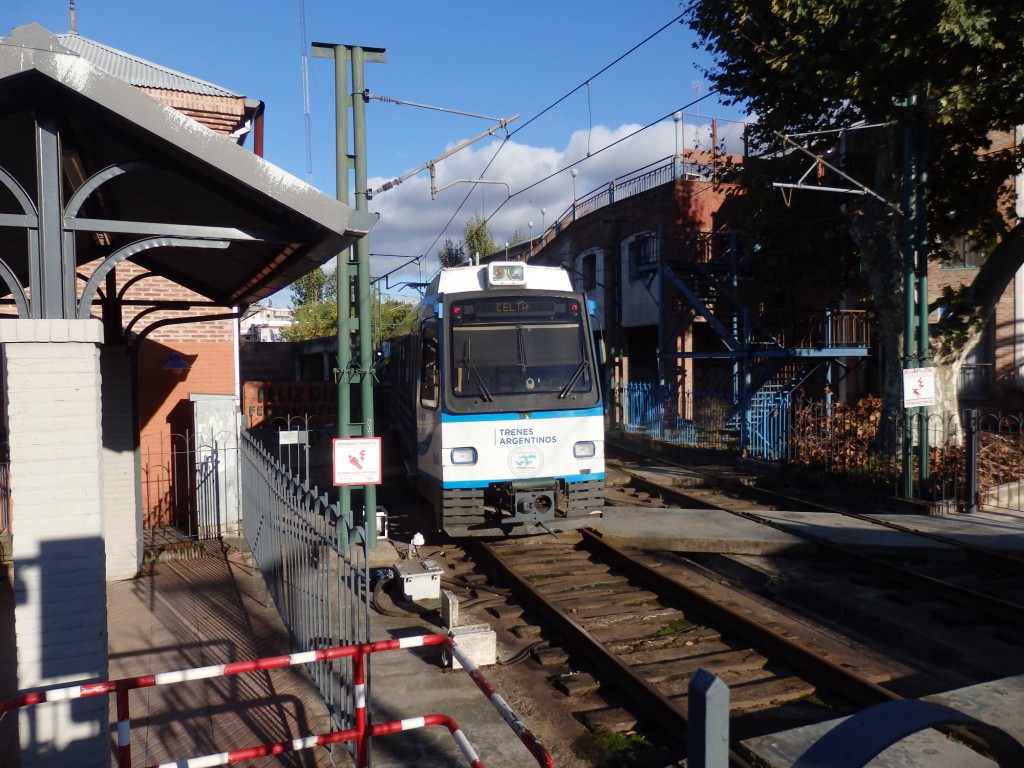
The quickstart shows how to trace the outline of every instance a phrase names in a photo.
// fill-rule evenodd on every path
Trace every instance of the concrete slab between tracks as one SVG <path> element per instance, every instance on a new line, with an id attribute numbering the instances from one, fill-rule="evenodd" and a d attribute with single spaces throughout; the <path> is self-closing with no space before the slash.
<path id="1" fill-rule="evenodd" d="M 854 549 L 873 556 L 900 555 L 912 550 L 916 556 L 943 556 L 958 557 L 962 552 L 954 545 L 928 539 L 909 533 L 874 524 L 868 521 L 836 513 L 797 511 L 757 511 L 758 516 L 797 536 L 806 536 L 823 540 L 836 545 Z M 903 526 L 918 520 L 916 516 L 898 515 L 894 521 Z"/>
<path id="2" fill-rule="evenodd" d="M 932 516 L 889 514 L 871 514 L 872 518 L 893 523 L 925 533 L 959 541 L 967 544 L 1024 556 L 1024 512 L 1007 511 L 989 511 L 967 514 Z"/>
<path id="3" fill-rule="evenodd" d="M 643 507 L 606 507 L 599 518 L 592 519 L 588 525 L 612 540 L 618 540 L 629 546 L 654 549 L 727 554 L 776 555 L 788 554 L 813 549 L 812 545 L 797 536 L 718 510 L 688 509 L 654 509 Z"/>
<path id="4" fill-rule="evenodd" d="M 628 473 L 622 472 L 609 472 L 609 477 L 606 477 L 606 485 L 622 485 L 628 483 L 631 476 L 637 477 L 655 484 L 679 488 L 700 488 L 709 486 L 709 478 L 708 474 L 680 467 L 668 466 L 645 467 L 643 469 L 631 468 Z"/>
<path id="5" fill-rule="evenodd" d="M 943 704 L 1003 730 L 1019 741 L 1024 742 L 1024 725 L 1019 714 L 1024 706 L 1024 676 L 1014 676 L 926 697 L 924 700 Z M 936 731 L 928 730 L 910 736 L 882 751 L 864 768 L 993 768 L 996 763 Z M 761 759 L 766 768 L 789 768 L 817 740 L 846 719 L 842 718 L 748 740 L 742 743 Z"/>

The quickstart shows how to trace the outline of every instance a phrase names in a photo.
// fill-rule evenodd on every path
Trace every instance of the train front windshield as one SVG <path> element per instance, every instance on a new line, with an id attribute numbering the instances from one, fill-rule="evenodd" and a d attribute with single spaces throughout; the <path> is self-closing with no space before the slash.
<path id="1" fill-rule="evenodd" d="M 449 306 L 450 335 L 448 351 L 450 408 L 463 412 L 586 408 L 596 404 L 599 398 L 591 346 L 581 300 L 570 296 L 501 295 L 457 300 Z"/>

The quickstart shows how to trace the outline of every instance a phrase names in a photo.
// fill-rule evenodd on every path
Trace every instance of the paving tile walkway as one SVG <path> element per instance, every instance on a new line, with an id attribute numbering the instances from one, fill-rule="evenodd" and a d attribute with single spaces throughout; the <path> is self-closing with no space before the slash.
<path id="1" fill-rule="evenodd" d="M 239 555 L 218 555 L 179 562 L 159 563 L 138 579 L 108 585 L 108 618 L 111 679 L 117 679 L 288 653 L 287 633 L 273 606 L 266 608 L 263 578 L 248 569 Z M 130 693 L 133 766 L 145 766 L 331 731 L 326 709 L 306 675 L 288 668 L 138 690 Z M 328 768 L 333 762 L 326 748 L 315 749 L 245 762 L 246 766 L 292 766 L 296 768 Z M 336 765 L 351 764 L 343 748 L 336 748 Z M 111 721 L 117 722 L 111 696 Z"/>

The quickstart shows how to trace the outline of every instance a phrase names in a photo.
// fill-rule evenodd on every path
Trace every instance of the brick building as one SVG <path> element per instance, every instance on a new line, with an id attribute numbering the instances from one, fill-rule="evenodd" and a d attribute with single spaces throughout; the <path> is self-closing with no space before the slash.
<path id="1" fill-rule="evenodd" d="M 512 248 L 508 256 L 569 269 L 577 288 L 596 300 L 609 360 L 606 387 L 620 411 L 626 388 L 637 382 L 670 388 L 674 402 L 664 410 L 693 419 L 695 397 L 709 395 L 726 401 L 732 429 L 753 431 L 752 421 L 779 411 L 779 403 L 798 386 L 848 402 L 868 393 L 878 394 L 877 347 L 873 345 L 864 313 L 847 309 L 857 297 L 835 298 L 827 295 L 828 273 L 792 275 L 773 284 L 792 282 L 777 295 L 764 283 L 772 265 L 759 263 L 744 230 L 744 189 L 714 175 L 713 158 L 689 152 L 656 168 L 643 169 L 582 198 L 535 241 Z M 1018 412 L 1024 404 L 1024 272 L 1022 268 L 1003 292 L 980 343 L 961 373 L 959 385 L 961 407 Z M 982 256 L 966 244 L 960 261 L 929 263 L 929 299 L 935 303 L 944 288 L 972 280 Z M 1023 212 L 1022 178 L 1016 178 L 1018 215 Z M 1010 147 L 1020 136 L 1004 136 L 993 147 Z M 743 159 L 721 158 L 723 174 Z M 609 424 L 622 425 L 625 413 L 613 413 Z M 735 415 L 746 407 L 747 425 L 739 424 Z"/>
<path id="2" fill-rule="evenodd" d="M 575 286 L 595 301 L 606 353 L 605 391 L 609 393 L 609 427 L 623 427 L 629 420 L 628 410 L 644 400 L 644 419 L 657 412 L 657 432 L 663 427 L 697 436 L 704 447 L 736 447 L 736 434 L 744 451 L 752 450 L 755 437 L 783 424 L 785 411 L 778 404 L 799 386 L 810 383 L 844 397 L 864 381 L 859 363 L 868 357 L 868 334 L 863 312 L 849 310 L 823 291 L 828 276 L 800 275 L 800 279 L 773 280 L 779 291 L 770 291 L 756 272 L 756 250 L 744 230 L 745 190 L 731 180 L 743 158 L 688 151 L 601 188 L 574 204 L 533 247 L 518 248 L 516 255 L 539 263 L 562 266 L 572 273 Z M 782 433 L 777 430 L 756 447 L 764 456 L 779 455 Z"/>
<path id="3" fill-rule="evenodd" d="M 18 651 L 14 670 L 0 669 L 0 685 L 19 691 L 108 678 L 105 581 L 133 577 L 141 564 L 143 524 L 202 523 L 189 506 L 206 471 L 224 471 L 224 463 L 201 461 L 199 449 L 238 437 L 237 319 L 241 309 L 269 297 L 365 236 L 376 217 L 357 212 L 275 168 L 237 143 L 246 132 L 258 139 L 259 103 L 71 35 L 59 37 L 32 23 L 0 39 L 0 136 L 0 299 L 0 353 L 13 527 L 11 550 L 15 606 L 3 620 L 14 627 Z M 107 703 L 99 698 L 22 712 L 19 730 L 23 765 L 97 765 L 108 760 Z M 204 435 L 187 447 L 183 461 L 167 460 L 173 434 Z M 206 524 L 232 523 L 222 516 Z"/>
<path id="4" fill-rule="evenodd" d="M 992 317 L 985 325 L 981 339 L 961 370 L 959 389 L 961 407 L 982 409 L 993 412 L 1016 413 L 1024 412 L 1024 267 L 1021 267 L 1007 286 L 996 304 Z M 985 257 L 985 252 L 967 241 L 958 243 L 957 253 L 945 263 L 930 262 L 928 272 L 928 291 L 930 303 L 938 301 L 947 287 L 955 288 L 972 281 Z M 1021 139 L 1021 127 L 1014 132 L 994 134 L 989 152 L 1014 151 Z M 1016 217 L 1024 220 L 1024 175 L 1019 175 L 1013 181 Z M 933 312 L 930 319 L 934 322 L 938 313 Z"/>

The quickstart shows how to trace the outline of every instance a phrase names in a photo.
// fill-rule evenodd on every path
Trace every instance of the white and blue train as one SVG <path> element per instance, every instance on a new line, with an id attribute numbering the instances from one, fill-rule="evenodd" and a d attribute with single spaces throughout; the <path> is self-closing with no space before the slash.
<path id="1" fill-rule="evenodd" d="M 604 412 L 587 300 L 573 290 L 565 270 L 516 262 L 494 262 L 483 265 L 442 269 L 428 287 L 411 331 L 390 341 L 383 376 L 391 422 L 401 436 L 419 492 L 433 504 L 438 528 L 453 536 L 485 536 L 532 533 L 569 527 L 604 504 Z"/>

